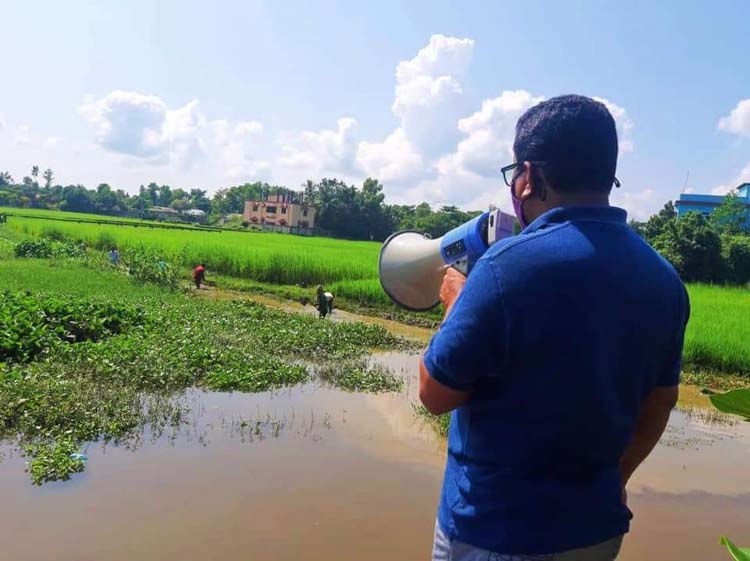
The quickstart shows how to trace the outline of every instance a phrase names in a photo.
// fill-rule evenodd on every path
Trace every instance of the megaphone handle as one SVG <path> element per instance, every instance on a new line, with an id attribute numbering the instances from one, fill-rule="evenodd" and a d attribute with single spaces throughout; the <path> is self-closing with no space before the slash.
<path id="1" fill-rule="evenodd" d="M 468 275 L 468 259 L 462 259 L 454 263 L 450 267 L 456 270 L 463 275 L 466 276 Z"/>

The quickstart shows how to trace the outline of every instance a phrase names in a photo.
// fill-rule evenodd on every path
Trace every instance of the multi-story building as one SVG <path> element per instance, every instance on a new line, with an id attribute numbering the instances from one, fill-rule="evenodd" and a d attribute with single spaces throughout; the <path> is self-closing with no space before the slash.
<path id="1" fill-rule="evenodd" d="M 679 218 L 690 212 L 698 212 L 706 216 L 710 214 L 724 202 L 725 197 L 718 195 L 708 195 L 702 194 L 682 193 L 676 204 Z M 745 226 L 750 229 L 750 183 L 744 183 L 736 188 L 736 193 L 740 201 L 744 204 L 746 211 L 746 217 Z"/>
<path id="2" fill-rule="evenodd" d="M 276 195 L 269 195 L 265 201 L 246 201 L 243 214 L 244 220 L 259 226 L 270 226 L 279 227 L 283 230 L 294 231 L 305 230 L 310 231 L 315 225 L 316 208 L 311 205 L 294 202 L 290 194 L 280 194 Z"/>

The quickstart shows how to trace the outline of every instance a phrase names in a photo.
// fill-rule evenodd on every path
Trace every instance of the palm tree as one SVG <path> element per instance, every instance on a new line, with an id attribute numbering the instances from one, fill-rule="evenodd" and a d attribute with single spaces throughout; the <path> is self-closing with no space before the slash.
<path id="1" fill-rule="evenodd" d="M 32 165 L 31 175 L 36 179 L 39 173 L 39 167 L 38 165 L 34 165 L 33 167 Z"/>

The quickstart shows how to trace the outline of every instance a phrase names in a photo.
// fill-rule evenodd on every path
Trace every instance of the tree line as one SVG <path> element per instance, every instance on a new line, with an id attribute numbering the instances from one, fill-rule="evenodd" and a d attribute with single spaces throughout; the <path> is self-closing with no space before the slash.
<path id="1" fill-rule="evenodd" d="M 707 217 L 697 212 L 690 212 L 678 220 L 675 205 L 670 201 L 657 213 L 644 222 L 630 222 L 633 229 L 674 266 L 684 281 L 693 282 L 742 284 L 750 283 L 750 234 L 747 229 L 749 222 L 748 211 L 736 195 L 731 193 L 725 197 L 724 202 Z"/>
<path id="2" fill-rule="evenodd" d="M 261 201 L 272 195 L 286 195 L 289 201 L 317 206 L 316 226 L 329 235 L 356 240 L 383 240 L 392 233 L 404 229 L 418 230 L 437 237 L 475 216 L 480 212 L 465 212 L 454 206 L 443 206 L 434 210 L 427 202 L 416 205 L 400 205 L 386 204 L 382 184 L 376 179 L 369 178 L 359 187 L 334 178 L 324 178 L 316 182 L 308 179 L 298 191 L 262 182 L 246 183 L 217 190 L 212 196 L 202 189 L 185 190 L 153 182 L 139 188 L 139 192 L 133 195 L 104 183 L 91 190 L 82 185 L 62 185 L 54 183 L 54 171 L 48 168 L 42 175 L 43 184 L 39 183 L 39 166 L 34 166 L 30 174 L 17 183 L 8 172 L 0 172 L 0 206 L 49 209 L 117 216 L 148 217 L 148 209 L 156 206 L 171 208 L 178 211 L 197 209 L 206 212 L 208 223 L 217 223 L 224 216 L 243 213 L 246 200 Z"/>
<path id="3" fill-rule="evenodd" d="M 393 232 L 407 229 L 420 231 L 438 237 L 480 213 L 463 211 L 454 206 L 443 206 L 434 210 L 427 202 L 416 205 L 386 204 L 382 184 L 376 179 L 368 178 L 359 187 L 334 178 L 324 178 L 316 182 L 308 179 L 298 191 L 262 182 L 247 183 L 220 189 L 211 196 L 203 189 L 186 190 L 152 182 L 132 195 L 103 183 L 91 190 L 81 185 L 64 185 L 54 184 L 54 172 L 49 168 L 41 174 L 43 185 L 39 183 L 40 168 L 34 165 L 30 174 L 17 184 L 8 172 L 0 172 L 0 206 L 53 209 L 118 216 L 143 217 L 149 208 L 156 206 L 168 207 L 176 210 L 199 209 L 207 213 L 208 223 L 216 223 L 224 216 L 242 214 L 246 200 L 264 200 L 271 195 L 286 195 L 291 202 L 314 205 L 318 210 L 315 225 L 328 235 L 350 239 L 382 241 Z M 632 228 L 673 265 L 684 280 L 690 282 L 750 283 L 750 240 L 748 211 L 736 195 L 729 194 L 723 204 L 708 217 L 698 213 L 689 213 L 678 220 L 675 205 L 671 202 L 645 222 L 631 221 Z"/>

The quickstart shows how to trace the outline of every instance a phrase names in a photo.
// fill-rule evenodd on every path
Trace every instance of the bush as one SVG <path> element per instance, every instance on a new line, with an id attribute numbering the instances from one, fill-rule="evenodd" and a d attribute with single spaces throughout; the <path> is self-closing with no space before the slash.
<path id="1" fill-rule="evenodd" d="M 722 238 L 722 256 L 724 260 L 725 270 L 729 281 L 738 284 L 746 284 L 750 282 L 750 236 L 726 236 Z"/>
<path id="2" fill-rule="evenodd" d="M 176 290 L 179 286 L 179 274 L 169 263 L 165 261 L 161 255 L 144 247 L 133 247 L 126 250 L 121 259 L 127 269 L 128 274 L 135 280 L 142 283 L 159 285 L 169 289 Z"/>
<path id="3" fill-rule="evenodd" d="M 94 247 L 99 250 L 109 250 L 117 245 L 117 241 L 113 234 L 105 230 L 99 232 L 96 237 L 93 243 Z"/>
<path id="4" fill-rule="evenodd" d="M 75 257 L 82 257 L 86 255 L 85 248 L 70 241 L 58 241 L 47 238 L 24 240 L 15 245 L 14 252 L 17 257 L 34 258 Z"/>
<path id="5" fill-rule="evenodd" d="M 15 294 L 7 291 L 0 293 L 3 305 L 0 309 L 0 332 L 4 334 L 0 342 L 0 361 L 17 362 L 25 362 L 62 342 L 73 343 L 90 340 L 94 341 L 121 332 L 127 325 L 143 323 L 143 313 L 138 309 L 105 303 L 91 303 L 83 301 L 26 294 Z"/>

